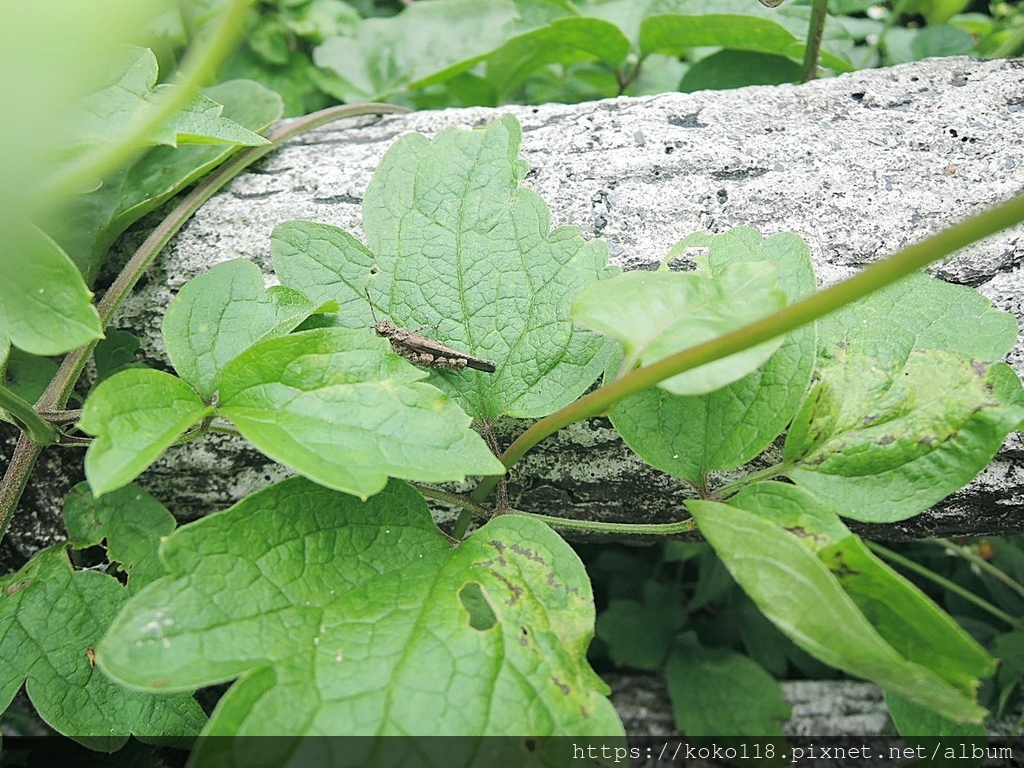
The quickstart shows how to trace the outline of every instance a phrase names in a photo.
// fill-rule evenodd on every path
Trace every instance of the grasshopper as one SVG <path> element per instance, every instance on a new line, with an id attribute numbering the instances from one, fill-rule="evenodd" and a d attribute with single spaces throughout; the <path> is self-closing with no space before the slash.
<path id="1" fill-rule="evenodd" d="M 375 324 L 374 329 L 378 335 L 387 339 L 397 354 L 414 363 L 429 368 L 449 368 L 457 370 L 469 368 L 489 373 L 495 372 L 496 368 L 492 362 L 455 350 L 429 338 L 422 336 L 418 332 L 395 326 L 388 318 L 377 320 L 371 300 L 370 307 Z M 367 289 L 367 297 L 369 302 L 369 294 Z"/>

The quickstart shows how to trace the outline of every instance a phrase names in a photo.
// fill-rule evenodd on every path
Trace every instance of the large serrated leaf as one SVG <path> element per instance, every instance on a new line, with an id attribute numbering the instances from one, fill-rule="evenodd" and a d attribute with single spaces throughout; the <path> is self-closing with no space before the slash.
<path id="1" fill-rule="evenodd" d="M 787 531 L 753 514 L 731 506 L 713 502 L 692 501 L 687 504 L 701 530 L 738 583 L 769 619 L 801 648 L 834 667 L 870 680 L 958 722 L 981 722 L 986 711 L 960 690 L 929 669 L 904 658 L 878 634 L 821 560 Z"/>
<path id="2" fill-rule="evenodd" d="M 365 290 L 379 313 L 403 328 L 417 329 L 450 347 L 495 362 L 497 373 L 432 371 L 430 382 L 455 398 L 479 421 L 503 415 L 530 417 L 545 415 L 577 398 L 598 376 L 606 360 L 607 343 L 595 334 L 574 327 L 567 317 L 569 301 L 584 285 L 615 273 L 607 264 L 607 247 L 598 241 L 586 242 L 575 228 L 550 229 L 548 208 L 537 195 L 518 186 L 527 169 L 517 158 L 522 137 L 518 121 L 507 115 L 479 132 L 447 129 L 430 141 L 419 135 L 404 136 L 389 149 L 365 195 L 363 214 L 368 248 L 361 246 L 351 236 L 323 225 L 288 223 L 274 233 L 275 267 L 284 283 L 316 300 L 336 299 L 339 304 L 339 324 L 366 328 L 374 322 Z"/>
<path id="3" fill-rule="evenodd" d="M 62 545 L 39 552 L 23 569 L 0 580 L 0 708 L 4 710 L 23 683 L 41 718 L 58 731 L 94 749 L 111 752 L 121 747 L 132 733 L 171 744 L 177 738 L 195 736 L 205 723 L 205 715 L 190 694 L 155 694 L 129 690 L 111 681 L 93 666 L 92 655 L 106 629 L 127 598 L 127 592 L 113 577 L 94 571 L 74 571 Z"/>
<path id="4" fill-rule="evenodd" d="M 657 468 L 701 486 L 707 471 L 728 469 L 745 464 L 766 448 L 786 428 L 806 391 L 815 362 L 815 327 L 805 326 L 788 333 L 781 347 L 758 369 L 730 385 L 702 396 L 690 397 L 674 395 L 658 387 L 627 398 L 610 415 L 613 424 L 633 451 Z M 698 260 L 714 276 L 727 264 L 749 261 L 768 261 L 778 265 L 778 280 L 790 303 L 810 295 L 816 287 L 809 248 L 795 233 L 781 233 L 763 240 L 755 229 L 740 227 L 718 235 L 700 234 L 687 237 L 671 250 L 670 257 L 693 247 L 708 247 L 708 255 Z"/>
<path id="5" fill-rule="evenodd" d="M 397 481 L 365 503 L 294 477 L 251 496 L 230 509 L 180 529 L 165 542 L 162 553 L 170 574 L 133 598 L 97 649 L 98 664 L 116 679 L 147 689 L 180 689 L 242 677 L 222 699 L 205 732 L 210 735 L 309 734 L 615 735 L 623 732 L 602 683 L 585 661 L 594 618 L 590 587 L 581 564 L 564 541 L 541 523 L 512 515 L 496 518 L 455 548 L 435 527 L 421 495 Z"/>
<path id="6" fill-rule="evenodd" d="M 470 418 L 442 392 L 422 381 L 427 375 L 394 354 L 387 342 L 369 333 L 340 328 L 324 328 L 260 342 L 229 362 L 217 382 L 220 395 L 218 414 L 233 421 L 241 433 L 268 456 L 329 487 L 365 498 L 383 489 L 389 476 L 432 482 L 464 479 L 468 475 L 502 475 L 504 468 L 477 433 L 470 429 Z"/>
<path id="7" fill-rule="evenodd" d="M 264 290 L 263 276 L 258 267 L 244 259 L 236 259 L 216 266 L 185 284 L 168 307 L 162 323 L 162 334 L 167 354 L 179 375 L 209 401 L 214 392 L 214 383 L 221 370 L 236 356 L 259 341 L 288 334 L 318 308 L 299 292 L 279 285 Z"/>

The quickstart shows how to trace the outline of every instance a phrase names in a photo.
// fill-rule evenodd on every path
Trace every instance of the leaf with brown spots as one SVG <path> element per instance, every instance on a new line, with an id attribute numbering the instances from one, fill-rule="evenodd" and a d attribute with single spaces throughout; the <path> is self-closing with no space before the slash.
<path id="1" fill-rule="evenodd" d="M 178 529 L 161 548 L 169 574 L 135 597 L 97 648 L 97 665 L 116 678 L 145 689 L 164 679 L 172 690 L 240 678 L 217 707 L 206 734 L 256 734 L 584 735 L 622 734 L 622 726 L 606 695 L 608 689 L 589 666 L 585 655 L 593 633 L 594 609 L 587 575 L 572 549 L 548 527 L 524 516 L 506 515 L 494 519 L 456 547 L 435 526 L 422 496 L 397 480 L 365 502 L 294 477 L 252 495 L 227 510 Z"/>

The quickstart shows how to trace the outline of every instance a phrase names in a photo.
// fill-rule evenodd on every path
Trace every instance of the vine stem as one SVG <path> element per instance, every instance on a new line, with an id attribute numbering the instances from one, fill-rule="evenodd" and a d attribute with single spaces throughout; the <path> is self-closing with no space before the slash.
<path id="1" fill-rule="evenodd" d="M 691 518 L 670 523 L 654 524 L 638 524 L 592 521 L 552 516 L 510 509 L 502 513 L 536 519 L 553 527 L 601 533 L 612 533 L 626 535 L 667 535 L 687 532 L 696 529 L 696 522 Z M 490 510 L 462 495 L 452 493 L 430 486 L 414 484 L 421 494 L 427 497 L 462 507 L 474 515 L 483 519 L 489 519 L 492 515 Z M 452 537 L 457 540 L 462 537 Z"/>
<path id="2" fill-rule="evenodd" d="M 969 548 L 957 544 L 949 539 L 937 537 L 929 540 L 936 545 L 955 553 L 995 579 L 1001 582 L 1024 599 L 1024 586 Z"/>
<path id="3" fill-rule="evenodd" d="M 40 445 L 48 445 L 58 442 L 59 436 L 57 429 L 49 423 L 26 401 L 4 386 L 0 384 L 0 409 L 5 411 L 18 422 L 18 425 L 33 443 Z"/>
<path id="4" fill-rule="evenodd" d="M 914 572 L 963 598 L 1020 631 L 1024 631 L 1024 623 L 964 588 L 960 585 L 905 557 L 874 542 L 866 541 L 866 545 L 873 551 L 881 557 Z"/>
<path id="5" fill-rule="evenodd" d="M 340 119 L 371 114 L 379 115 L 406 113 L 411 111 L 401 106 L 382 104 L 353 104 L 333 107 L 283 124 L 267 135 L 268 144 L 238 152 L 200 182 L 153 231 L 136 251 L 104 295 L 97 307 L 101 323 L 105 327 L 156 256 L 198 208 L 249 165 L 280 147 L 286 141 L 303 132 Z M 0 539 L 5 534 L 41 448 L 22 433 L 0 485 Z M 64 408 L 76 382 L 80 376 L 96 342 L 69 352 L 36 405 L 36 411 L 58 411 Z"/>
<path id="6" fill-rule="evenodd" d="M 806 83 L 816 79 L 820 55 L 821 46 L 827 14 L 828 0 L 813 0 L 812 8 L 809 26 L 808 38 L 803 65 L 802 82 Z"/>
<path id="7" fill-rule="evenodd" d="M 1024 221 L 1024 195 L 1018 195 L 920 242 L 907 247 L 890 257 L 870 265 L 851 278 L 737 330 L 685 350 L 630 373 L 588 394 L 571 404 L 536 422 L 518 437 L 499 457 L 506 468 L 510 468 L 543 439 L 572 423 L 597 415 L 608 413 L 624 398 L 650 388 L 666 379 L 709 362 L 744 350 L 811 322 L 917 271 L 923 267 L 985 237 Z M 502 476 L 484 477 L 471 496 L 474 502 L 483 503 Z M 464 533 L 470 521 L 468 515 L 461 516 L 456 530 Z"/>

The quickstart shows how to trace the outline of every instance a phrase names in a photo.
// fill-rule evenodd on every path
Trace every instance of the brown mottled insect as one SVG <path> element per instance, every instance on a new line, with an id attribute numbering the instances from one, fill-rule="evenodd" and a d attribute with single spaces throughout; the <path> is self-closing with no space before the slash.
<path id="1" fill-rule="evenodd" d="M 370 307 L 375 322 L 374 329 L 378 335 L 388 339 L 396 353 L 415 364 L 430 368 L 451 368 L 457 370 L 469 368 L 489 373 L 495 372 L 496 368 L 492 362 L 452 349 L 438 342 L 420 335 L 418 332 L 395 326 L 388 318 L 377 320 L 371 300 Z"/>

